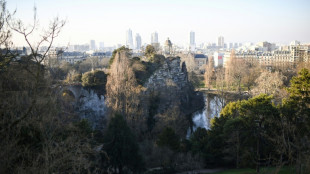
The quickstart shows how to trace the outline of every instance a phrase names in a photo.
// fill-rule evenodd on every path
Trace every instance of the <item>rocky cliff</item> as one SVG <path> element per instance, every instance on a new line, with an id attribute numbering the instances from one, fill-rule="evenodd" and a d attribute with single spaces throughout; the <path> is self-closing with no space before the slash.
<path id="1" fill-rule="evenodd" d="M 146 94 L 154 93 L 160 96 L 160 103 L 158 108 L 160 112 L 163 112 L 170 107 L 179 106 L 184 114 L 190 114 L 198 109 L 203 107 L 203 99 L 202 94 L 195 92 L 193 87 L 189 81 L 188 81 L 186 65 L 185 62 L 181 62 L 180 57 L 170 57 L 166 58 L 161 67 L 156 70 L 149 78 L 147 82 L 144 85 L 146 89 Z"/>
<path id="2" fill-rule="evenodd" d="M 142 132 L 141 135 L 145 134 L 145 132 L 152 132 L 156 134 L 161 131 L 163 127 L 171 126 L 178 132 L 185 134 L 191 120 L 191 114 L 204 106 L 203 97 L 199 92 L 195 92 L 193 87 L 188 80 L 187 73 L 186 64 L 181 62 L 180 57 L 170 57 L 166 58 L 161 55 L 155 55 L 153 60 L 147 61 L 143 61 L 139 58 L 136 57 L 132 58 L 131 55 L 124 51 L 116 54 L 115 58 L 111 66 L 106 87 L 107 91 L 106 98 L 106 104 L 110 112 L 108 113 L 120 113 L 125 116 L 126 120 L 132 128 Z"/>

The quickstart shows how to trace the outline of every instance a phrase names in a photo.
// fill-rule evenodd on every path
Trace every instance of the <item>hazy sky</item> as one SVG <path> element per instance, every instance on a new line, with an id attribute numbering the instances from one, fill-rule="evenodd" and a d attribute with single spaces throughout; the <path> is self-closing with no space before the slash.
<path id="1" fill-rule="evenodd" d="M 99 42 L 104 42 L 105 46 L 111 46 L 117 44 L 125 44 L 126 31 L 129 27 L 133 30 L 133 38 L 137 32 L 142 36 L 142 43 L 150 43 L 152 32 L 157 31 L 159 35 L 159 40 L 161 43 L 169 37 L 172 42 L 183 45 L 189 43 L 189 34 L 191 30 L 196 32 L 196 43 L 199 44 L 203 42 L 217 42 L 218 35 L 223 35 L 226 42 L 254 42 L 265 41 L 281 43 L 288 43 L 293 40 L 298 40 L 302 42 L 310 42 L 310 0 L 7 0 L 7 6 L 10 11 L 17 10 L 16 16 L 25 21 L 31 21 L 33 14 L 33 6 L 37 6 L 37 14 L 40 26 L 47 26 L 48 22 L 56 16 L 66 20 L 67 22 L 60 35 L 55 42 L 56 45 L 77 44 L 89 43 L 89 40 L 95 39 L 97 46 Z M 14 34 L 14 42 L 18 45 L 23 44 L 22 39 Z"/>

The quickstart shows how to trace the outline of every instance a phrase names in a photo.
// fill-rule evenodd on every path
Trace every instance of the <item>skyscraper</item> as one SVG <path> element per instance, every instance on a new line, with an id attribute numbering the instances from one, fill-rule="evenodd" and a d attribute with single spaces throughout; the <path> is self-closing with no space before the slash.
<path id="1" fill-rule="evenodd" d="M 135 43 L 136 47 L 134 47 L 138 50 L 140 50 L 142 42 L 141 44 L 141 35 L 140 37 L 139 33 L 137 33 L 135 39 L 136 42 Z"/>
<path id="2" fill-rule="evenodd" d="M 151 34 L 151 44 L 153 44 L 156 43 L 154 44 L 158 43 L 158 34 L 159 33 L 155 32 Z"/>
<path id="3" fill-rule="evenodd" d="M 90 40 L 90 50 L 94 50 L 92 51 L 96 50 L 96 47 L 95 40 Z"/>
<path id="4" fill-rule="evenodd" d="M 133 43 L 132 30 L 130 29 L 128 29 L 126 33 L 126 46 L 131 49 L 133 49 L 134 45 L 133 47 Z"/>
<path id="5" fill-rule="evenodd" d="M 223 36 L 219 36 L 218 39 L 218 47 L 220 48 L 224 48 L 224 37 Z"/>
<path id="6" fill-rule="evenodd" d="M 190 45 L 195 45 L 195 32 L 191 31 L 190 34 Z"/>
<path id="7" fill-rule="evenodd" d="M 104 50 L 104 42 L 99 42 L 99 50 Z"/>
<path id="8" fill-rule="evenodd" d="M 190 51 L 193 51 L 194 53 L 195 49 L 195 45 L 196 47 L 195 40 L 195 32 L 191 31 L 190 34 Z"/>

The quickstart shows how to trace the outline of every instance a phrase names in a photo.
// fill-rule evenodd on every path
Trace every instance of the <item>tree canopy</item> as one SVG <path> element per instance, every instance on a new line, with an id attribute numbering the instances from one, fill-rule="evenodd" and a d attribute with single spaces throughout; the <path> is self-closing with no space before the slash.
<path id="1" fill-rule="evenodd" d="M 122 50 L 129 52 L 130 52 L 130 49 L 125 46 L 123 46 L 119 48 L 114 50 L 112 53 L 112 55 L 109 61 L 109 66 L 110 68 L 115 58 L 117 52 L 124 51 Z"/>
<path id="2" fill-rule="evenodd" d="M 102 94 L 105 92 L 105 88 L 107 81 L 107 73 L 106 75 L 103 71 L 97 70 L 93 71 L 90 71 L 83 74 L 81 80 L 84 87 L 93 89 Z"/>
<path id="3" fill-rule="evenodd" d="M 104 143 L 103 150 L 106 151 L 110 159 L 109 164 L 114 168 L 118 168 L 120 174 L 126 167 L 135 173 L 141 172 L 144 168 L 144 164 L 141 156 L 139 153 L 139 148 L 135 137 L 128 126 L 123 116 L 119 114 L 117 114 L 111 119 L 104 137 Z"/>

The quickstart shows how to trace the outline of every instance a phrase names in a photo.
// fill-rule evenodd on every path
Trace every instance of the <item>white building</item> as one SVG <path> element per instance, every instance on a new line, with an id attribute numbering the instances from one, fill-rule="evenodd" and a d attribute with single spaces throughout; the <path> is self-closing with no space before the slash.
<path id="1" fill-rule="evenodd" d="M 296 40 L 292 41 L 290 44 L 291 46 L 295 46 L 300 45 L 300 42 Z"/>
<path id="2" fill-rule="evenodd" d="M 218 47 L 220 48 L 224 48 L 224 37 L 223 36 L 219 36 L 218 39 Z"/>
<path id="3" fill-rule="evenodd" d="M 141 48 L 142 42 L 141 41 L 141 37 L 137 32 L 135 39 L 135 46 L 137 47 L 134 47 L 138 50 L 142 49 Z"/>
<path id="4" fill-rule="evenodd" d="M 71 64 L 73 64 L 77 62 L 81 62 L 85 60 L 86 60 L 87 56 L 85 52 L 79 52 L 75 51 L 71 52 L 64 52 L 63 49 L 59 49 L 55 48 L 57 49 L 53 49 L 48 52 L 48 56 L 44 63 L 44 64 L 48 64 L 50 60 L 52 63 L 53 61 L 53 59 L 59 61 L 65 61 Z"/>
<path id="5" fill-rule="evenodd" d="M 233 43 L 229 43 L 229 49 L 233 49 L 234 47 L 233 48 Z"/>
<path id="6" fill-rule="evenodd" d="M 158 40 L 158 34 L 159 33 L 155 32 L 151 34 L 151 44 L 155 44 L 159 43 Z"/>
<path id="7" fill-rule="evenodd" d="M 104 50 L 104 42 L 100 42 L 99 45 L 99 50 Z"/>
<path id="8" fill-rule="evenodd" d="M 94 50 L 92 51 L 96 50 L 96 47 L 95 40 L 90 40 L 90 50 Z"/>
<path id="9" fill-rule="evenodd" d="M 126 46 L 131 49 L 133 49 L 134 48 L 133 43 L 132 30 L 130 29 L 128 29 L 126 33 Z"/>
<path id="10" fill-rule="evenodd" d="M 223 66 L 224 53 L 216 52 L 214 52 L 213 57 L 214 61 L 214 65 L 215 67 L 222 66 Z"/>
<path id="11" fill-rule="evenodd" d="M 195 40 L 195 32 L 191 31 L 190 34 L 190 46 L 189 44 L 190 50 L 191 52 L 195 52 L 196 45 Z"/>

